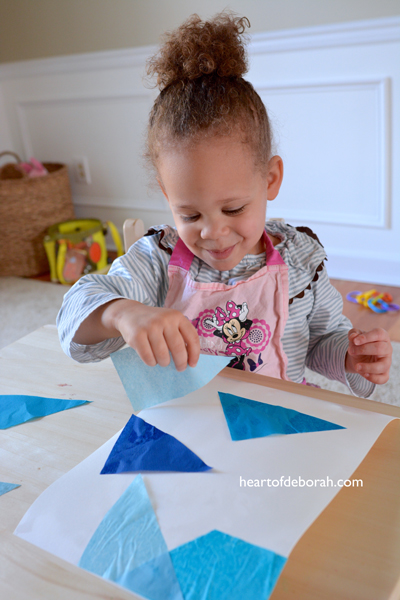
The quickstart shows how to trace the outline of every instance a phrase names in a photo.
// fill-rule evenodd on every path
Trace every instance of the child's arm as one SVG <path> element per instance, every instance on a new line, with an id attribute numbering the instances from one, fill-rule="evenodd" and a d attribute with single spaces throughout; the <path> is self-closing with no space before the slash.
<path id="1" fill-rule="evenodd" d="M 356 371 L 346 371 L 346 360 L 349 343 L 348 334 L 352 327 L 350 321 L 342 314 L 343 304 L 341 294 L 331 285 L 325 267 L 320 273 L 317 281 L 311 284 L 312 291 L 314 296 L 314 305 L 308 317 L 309 331 L 309 343 L 306 361 L 306 366 L 312 370 L 330 379 L 338 381 L 348 386 L 354 395 L 369 398 L 375 389 L 375 383 L 365 378 Z"/>
<path id="2" fill-rule="evenodd" d="M 181 312 L 174 310 L 147 306 L 137 301 L 128 299 L 116 299 L 101 306 L 92 312 L 81 324 L 75 334 L 73 341 L 78 344 L 83 345 L 96 344 L 108 339 L 122 337 L 127 344 L 134 348 L 145 363 L 150 366 L 160 365 L 167 366 L 170 362 L 170 352 L 178 372 L 184 370 L 188 364 L 193 367 L 197 364 L 200 352 L 199 339 L 196 330 L 187 318 Z"/>
<path id="3" fill-rule="evenodd" d="M 172 250 L 177 238 L 176 232 L 168 226 L 162 226 L 161 231 L 142 238 L 132 246 L 126 254 L 114 261 L 108 275 L 94 274 L 84 276 L 67 292 L 57 318 L 57 324 L 61 346 L 66 354 L 78 362 L 96 362 L 104 359 L 124 346 L 125 340 L 119 329 L 109 322 L 108 316 L 113 316 L 119 302 L 134 301 L 145 309 L 159 310 L 163 306 L 169 285 L 168 270 L 170 254 L 161 248 L 160 241 Z"/>
<path id="4" fill-rule="evenodd" d="M 392 358 L 392 345 L 388 334 L 383 328 L 376 328 L 368 332 L 363 332 L 357 329 L 352 329 L 348 332 L 349 346 L 346 357 L 345 366 L 346 372 L 351 373 L 358 373 L 371 382 L 378 384 L 383 384 L 388 381 Z"/>

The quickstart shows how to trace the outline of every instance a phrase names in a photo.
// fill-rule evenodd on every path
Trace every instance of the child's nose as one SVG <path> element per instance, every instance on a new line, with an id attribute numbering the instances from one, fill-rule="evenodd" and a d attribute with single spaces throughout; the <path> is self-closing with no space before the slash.
<path id="1" fill-rule="evenodd" d="M 221 218 L 210 219 L 203 223 L 202 229 L 200 234 L 202 239 L 211 239 L 215 240 L 228 234 L 229 232 L 229 228 L 224 222 L 223 217 L 219 217 Z"/>

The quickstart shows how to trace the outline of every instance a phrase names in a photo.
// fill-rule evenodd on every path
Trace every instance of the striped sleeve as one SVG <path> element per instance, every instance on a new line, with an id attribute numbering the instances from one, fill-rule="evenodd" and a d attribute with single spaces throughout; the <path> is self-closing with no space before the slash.
<path id="1" fill-rule="evenodd" d="M 309 331 L 309 341 L 306 359 L 306 366 L 312 370 L 330 379 L 339 381 L 345 384 L 354 395 L 367 398 L 373 393 L 376 386 L 358 374 L 350 374 L 345 372 L 345 360 L 348 347 L 348 332 L 352 327 L 351 322 L 342 314 L 343 304 L 341 294 L 330 284 L 325 267 L 320 274 L 318 281 L 314 285 L 314 304 L 308 317 Z"/>
<path id="2" fill-rule="evenodd" d="M 120 298 L 130 299 L 138 301 L 149 306 L 163 306 L 168 288 L 168 270 L 169 255 L 159 249 L 158 244 L 160 237 L 159 233 L 154 235 L 142 238 L 132 246 L 126 254 L 114 261 L 108 275 L 92 274 L 82 277 L 67 293 L 64 297 L 63 303 L 57 318 L 57 324 L 61 346 L 66 354 L 78 362 L 97 362 L 107 357 L 113 352 L 121 348 L 125 343 L 122 337 L 105 340 L 97 344 L 87 345 L 78 344 L 72 341 L 75 334 L 82 322 L 97 308 L 112 300 Z"/>

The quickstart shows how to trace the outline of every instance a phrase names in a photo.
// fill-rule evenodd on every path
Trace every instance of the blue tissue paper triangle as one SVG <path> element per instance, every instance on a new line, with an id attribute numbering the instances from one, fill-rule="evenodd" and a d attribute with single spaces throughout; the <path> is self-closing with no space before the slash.
<path id="1" fill-rule="evenodd" d="M 209 533 L 170 551 L 173 566 L 185 600 L 252 600 L 259 599 L 268 600 L 283 568 L 287 559 L 271 550 L 265 549 L 219 531 L 215 530 Z"/>
<path id="2" fill-rule="evenodd" d="M 137 471 L 164 471 L 197 472 L 206 471 L 212 468 L 208 466 L 193 452 L 177 439 L 145 421 L 133 414 L 115 444 L 100 474 L 110 474 Z"/>
<path id="3" fill-rule="evenodd" d="M 3 482 L 0 482 L 0 496 L 16 488 L 20 487 L 20 484 L 16 484 Z"/>
<path id="4" fill-rule="evenodd" d="M 302 413 L 295 410 L 256 401 L 226 393 L 218 392 L 227 423 L 229 428 L 232 440 L 236 441 L 279 434 L 289 434 L 332 430 L 345 428 L 337 424 Z"/>
<path id="5" fill-rule="evenodd" d="M 87 570 L 139 594 L 148 600 L 183 600 L 183 598 L 166 544 L 161 531 L 144 482 L 139 474 L 103 518 L 85 549 L 79 562 L 79 566 Z"/>
<path id="6" fill-rule="evenodd" d="M 39 418 L 89 403 L 89 401 L 81 400 L 70 400 L 23 395 L 0 395 L 0 429 L 5 429 L 30 421 L 35 418 Z"/>

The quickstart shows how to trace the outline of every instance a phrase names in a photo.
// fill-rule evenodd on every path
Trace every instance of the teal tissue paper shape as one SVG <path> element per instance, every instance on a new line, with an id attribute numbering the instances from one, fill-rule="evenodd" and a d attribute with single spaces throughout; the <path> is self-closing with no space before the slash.
<path id="1" fill-rule="evenodd" d="M 287 559 L 270 550 L 265 549 L 219 531 L 215 530 L 171 551 L 170 555 L 185 600 L 268 600 Z"/>
<path id="2" fill-rule="evenodd" d="M 346 428 L 334 423 L 305 414 L 295 410 L 256 401 L 231 394 L 218 392 L 232 440 L 236 441 L 279 434 L 289 434 L 333 430 Z"/>
<path id="3" fill-rule="evenodd" d="M 6 429 L 16 425 L 24 423 L 38 417 L 42 417 L 82 405 L 90 403 L 89 401 L 79 400 L 69 400 L 53 398 L 46 398 L 37 396 L 19 395 L 0 395 L 0 429 Z"/>
<path id="4" fill-rule="evenodd" d="M 4 482 L 0 482 L 0 496 L 16 488 L 20 487 L 20 485 L 18 484 L 8 483 Z"/>

